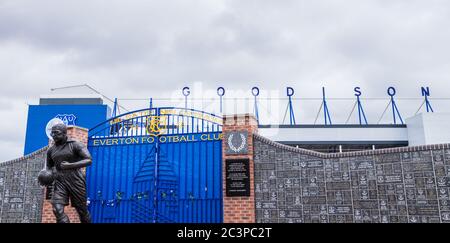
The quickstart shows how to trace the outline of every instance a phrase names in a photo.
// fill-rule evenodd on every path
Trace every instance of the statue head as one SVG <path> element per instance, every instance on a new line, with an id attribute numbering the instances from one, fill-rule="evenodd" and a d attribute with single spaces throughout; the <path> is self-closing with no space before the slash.
<path id="1" fill-rule="evenodd" d="M 56 145 L 57 144 L 61 144 L 67 141 L 67 129 L 66 125 L 61 123 L 62 124 L 57 124 L 53 126 L 50 134 L 52 137 Z"/>

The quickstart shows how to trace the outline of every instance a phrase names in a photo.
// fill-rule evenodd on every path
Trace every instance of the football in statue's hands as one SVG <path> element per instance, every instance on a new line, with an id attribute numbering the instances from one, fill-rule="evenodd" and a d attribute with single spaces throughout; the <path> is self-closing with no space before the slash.
<path id="1" fill-rule="evenodd" d="M 39 184 L 43 186 L 47 186 L 53 183 L 54 179 L 54 176 L 51 170 L 45 169 L 44 169 L 40 171 L 38 175 L 38 180 Z"/>

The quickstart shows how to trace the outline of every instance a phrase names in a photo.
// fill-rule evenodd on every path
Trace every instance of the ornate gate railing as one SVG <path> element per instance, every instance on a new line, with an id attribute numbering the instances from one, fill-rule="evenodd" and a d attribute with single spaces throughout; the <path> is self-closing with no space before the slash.
<path id="1" fill-rule="evenodd" d="M 89 130 L 88 146 L 93 158 L 93 164 L 87 170 L 88 197 L 89 209 L 92 215 L 93 222 L 116 223 L 124 222 L 129 223 L 190 222 L 200 222 L 213 223 L 222 222 L 222 178 L 221 165 L 222 119 L 212 114 L 190 109 L 166 107 L 140 110 L 124 114 L 110 119 Z"/>

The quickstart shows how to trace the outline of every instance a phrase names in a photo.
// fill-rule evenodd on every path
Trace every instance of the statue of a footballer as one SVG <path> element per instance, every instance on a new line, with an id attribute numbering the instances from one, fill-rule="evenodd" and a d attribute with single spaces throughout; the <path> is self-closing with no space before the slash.
<path id="1" fill-rule="evenodd" d="M 53 183 L 53 189 L 51 201 L 53 208 L 53 212 L 58 223 L 71 223 L 68 217 L 64 212 L 64 207 L 69 205 L 69 198 L 72 206 L 77 210 L 81 223 L 91 223 L 90 215 L 87 209 L 86 180 L 82 168 L 91 165 L 92 161 L 91 156 L 86 146 L 80 142 L 67 138 L 67 126 L 61 123 L 53 126 L 50 135 L 54 139 L 54 144 L 47 150 L 47 170 L 44 170 L 39 174 L 38 179 L 41 184 L 46 185 Z"/>

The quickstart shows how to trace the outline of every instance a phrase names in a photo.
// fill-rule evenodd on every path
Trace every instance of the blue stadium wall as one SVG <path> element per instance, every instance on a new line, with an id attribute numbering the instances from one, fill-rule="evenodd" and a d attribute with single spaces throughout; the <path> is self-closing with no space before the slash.
<path id="1" fill-rule="evenodd" d="M 106 105 L 97 104 L 93 105 L 29 105 L 24 151 L 24 155 L 31 153 L 47 145 L 48 143 L 48 139 L 46 135 L 45 130 L 48 121 L 59 115 L 69 115 L 73 114 L 76 118 L 73 125 L 87 128 L 91 128 L 109 118 L 111 113 L 110 108 Z"/>

